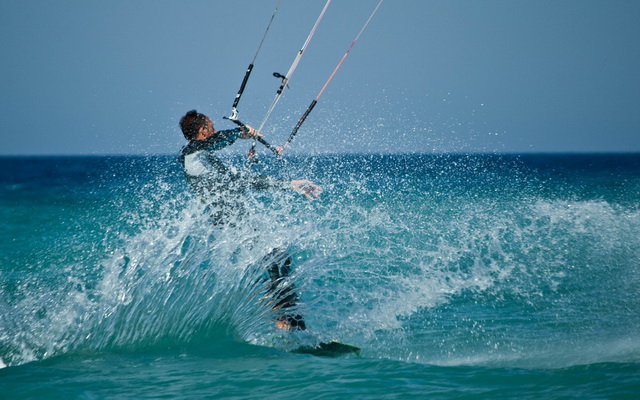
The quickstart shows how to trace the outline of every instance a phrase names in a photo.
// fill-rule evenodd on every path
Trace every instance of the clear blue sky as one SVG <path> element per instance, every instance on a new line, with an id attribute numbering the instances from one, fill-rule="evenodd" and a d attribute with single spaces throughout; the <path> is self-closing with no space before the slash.
<path id="1" fill-rule="evenodd" d="M 307 120 L 290 150 L 300 152 L 545 152 L 640 151 L 640 0 L 386 0 Z M 232 127 L 220 117 L 228 114 L 246 68 L 252 58 L 277 0 L 112 0 L 0 1 L 0 155 L 83 154 L 176 154 L 184 143 L 176 123 L 186 111 L 194 108 L 211 116 L 217 128 Z M 316 95 L 374 7 L 378 0 L 334 0 L 292 79 L 288 90 L 263 132 L 274 144 L 283 141 Z M 257 126 L 278 87 L 272 72 L 286 72 L 324 4 L 325 0 L 283 0 L 240 106 L 240 118 Z M 247 151 L 245 142 L 237 150 Z"/>

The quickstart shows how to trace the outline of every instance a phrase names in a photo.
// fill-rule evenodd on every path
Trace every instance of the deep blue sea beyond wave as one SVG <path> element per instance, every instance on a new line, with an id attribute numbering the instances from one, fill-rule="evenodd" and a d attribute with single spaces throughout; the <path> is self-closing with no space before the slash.
<path id="1" fill-rule="evenodd" d="M 584 155 L 357 155 L 293 157 L 280 162 L 265 156 L 255 171 L 285 178 L 308 178 L 324 187 L 321 199 L 311 202 L 294 193 L 256 192 L 246 200 L 250 213 L 235 227 L 212 226 L 202 203 L 189 191 L 175 156 L 139 157 L 2 157 L 0 166 L 0 399 L 253 398 L 520 398 L 636 399 L 640 392 L 640 154 Z M 260 286 L 260 259 L 275 247 L 290 251 L 295 265 L 290 279 L 299 289 L 303 301 L 298 307 L 310 330 L 302 334 L 277 330 L 272 307 Z M 362 347 L 361 355 L 331 358 L 292 353 L 297 346 L 336 338 Z M 229 156 L 229 162 L 243 163 L 242 158 Z"/>

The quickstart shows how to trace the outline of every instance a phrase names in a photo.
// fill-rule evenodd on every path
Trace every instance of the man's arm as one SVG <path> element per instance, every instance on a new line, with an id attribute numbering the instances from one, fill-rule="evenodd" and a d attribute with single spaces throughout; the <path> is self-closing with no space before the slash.
<path id="1" fill-rule="evenodd" d="M 309 200 L 313 200 L 317 199 L 322 191 L 322 188 L 308 180 L 282 180 L 267 176 L 253 176 L 249 178 L 248 182 L 251 188 L 255 190 L 292 190 L 303 195 Z"/>
<path id="2" fill-rule="evenodd" d="M 226 147 L 234 143 L 237 139 L 242 137 L 242 132 L 239 127 L 235 129 L 219 131 L 217 131 L 216 134 L 207 139 L 202 140 L 197 142 L 201 147 L 209 151 L 216 151 Z"/>
<path id="3" fill-rule="evenodd" d="M 322 191 L 321 187 L 308 180 L 298 180 L 284 181 L 269 177 L 263 176 L 256 176 L 252 186 L 256 189 L 261 190 L 274 188 L 277 189 L 290 189 L 303 195 L 310 200 L 317 199 Z M 248 125 L 241 128 L 241 133 L 240 138 L 246 139 L 262 137 L 262 135 L 256 130 Z"/>

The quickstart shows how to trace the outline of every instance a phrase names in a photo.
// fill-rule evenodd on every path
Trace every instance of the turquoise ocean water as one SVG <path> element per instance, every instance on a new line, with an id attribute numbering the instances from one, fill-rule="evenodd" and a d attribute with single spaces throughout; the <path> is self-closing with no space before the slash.
<path id="1" fill-rule="evenodd" d="M 265 157 L 257 169 L 280 177 L 311 179 L 324 187 L 321 199 L 312 203 L 293 193 L 257 193 L 247 200 L 251 213 L 239 227 L 214 227 L 204 215 L 202 206 L 188 190 L 175 157 L 3 157 L 0 166 L 0 399 L 269 398 L 304 397 L 310 399 L 359 398 L 499 398 L 640 399 L 640 154 L 600 155 L 350 155 L 289 158 L 281 163 Z M 285 333 L 274 328 L 272 310 L 259 282 L 263 271 L 255 264 L 274 247 L 287 248 L 294 258 L 293 280 L 300 290 L 309 333 Z M 337 338 L 363 348 L 360 356 L 326 358 L 288 352 L 299 345 Z"/>

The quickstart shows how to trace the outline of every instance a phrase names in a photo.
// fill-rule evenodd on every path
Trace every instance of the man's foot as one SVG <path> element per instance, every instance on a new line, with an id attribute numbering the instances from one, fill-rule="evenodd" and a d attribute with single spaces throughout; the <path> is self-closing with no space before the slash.
<path id="1" fill-rule="evenodd" d="M 280 329 L 288 331 L 299 330 L 306 330 L 306 325 L 302 316 L 298 315 L 290 316 L 292 315 L 287 315 L 276 320 L 276 326 Z"/>

